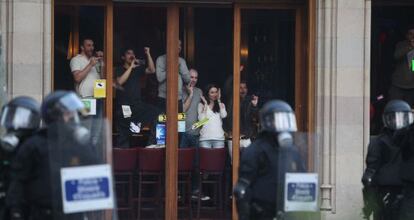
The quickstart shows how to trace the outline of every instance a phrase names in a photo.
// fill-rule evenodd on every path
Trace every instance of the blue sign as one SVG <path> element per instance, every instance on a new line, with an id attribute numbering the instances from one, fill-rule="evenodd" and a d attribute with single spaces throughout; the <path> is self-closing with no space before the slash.
<path id="1" fill-rule="evenodd" d="M 157 145 L 165 145 L 166 143 L 166 126 L 167 125 L 163 124 L 160 123 L 156 125 L 156 139 Z"/>
<path id="2" fill-rule="evenodd" d="M 64 183 L 65 185 L 66 200 L 70 202 L 77 201 L 97 200 L 101 199 L 105 199 L 110 197 L 110 192 L 109 179 L 106 177 L 97 177 L 95 178 L 73 179 L 66 180 Z"/>
<path id="3" fill-rule="evenodd" d="M 296 182 L 292 182 L 287 184 L 287 197 L 288 201 L 295 202 L 314 202 L 316 199 L 316 184 L 311 182 L 302 182 L 294 183 Z"/>

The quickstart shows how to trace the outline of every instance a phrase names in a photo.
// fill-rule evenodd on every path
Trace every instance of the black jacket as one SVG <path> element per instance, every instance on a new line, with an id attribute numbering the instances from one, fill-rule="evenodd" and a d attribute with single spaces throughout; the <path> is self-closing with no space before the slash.
<path id="1" fill-rule="evenodd" d="M 0 147 L 0 220 L 7 219 L 9 219 L 9 215 L 8 211 L 9 211 L 6 207 L 6 199 L 8 195 L 7 193 L 10 183 L 11 179 L 10 175 L 11 171 L 11 165 L 23 143 L 33 134 L 29 133 L 28 133 L 23 136 L 24 137 L 19 138 L 19 144 L 15 150 L 11 152 L 7 152 L 3 150 Z"/>
<path id="2" fill-rule="evenodd" d="M 386 129 L 383 133 L 376 137 L 372 138 L 368 147 L 368 152 L 366 158 L 366 172 L 370 169 L 374 171 L 373 184 L 379 186 L 401 186 L 402 182 L 399 173 L 402 161 L 402 157 L 401 148 L 393 141 L 392 136 L 392 132 Z"/>
<path id="3" fill-rule="evenodd" d="M 278 184 L 284 180 L 281 177 L 278 172 L 284 173 L 289 172 L 300 172 L 305 170 L 297 149 L 293 146 L 287 149 L 279 148 L 276 135 L 264 133 L 259 136 L 249 147 L 244 150 L 241 156 L 241 161 L 239 171 L 239 177 L 247 180 L 251 183 L 249 188 L 251 200 L 261 203 L 271 204 L 270 206 L 275 207 L 277 197 L 283 195 L 277 195 Z M 279 167 L 279 158 L 286 160 L 281 163 L 281 167 Z"/>
<path id="4" fill-rule="evenodd" d="M 51 208 L 50 173 L 48 151 L 47 134 L 47 130 L 41 130 L 26 141 L 20 148 L 14 161 L 11 165 L 11 181 L 6 202 L 11 209 L 15 209 L 22 210 L 25 206 L 29 205 L 47 208 Z"/>
<path id="5" fill-rule="evenodd" d="M 408 128 L 399 130 L 393 139 L 396 141 L 397 145 L 401 147 L 401 151 L 402 161 L 400 169 L 400 176 L 403 182 L 407 183 L 414 186 L 414 171 L 413 173 L 414 167 L 414 125 L 410 125 Z"/>
<path id="6" fill-rule="evenodd" d="M 99 152 L 94 152 L 89 142 L 82 145 L 77 143 L 74 139 L 71 130 L 67 129 L 63 126 L 49 126 L 48 129 L 42 129 L 26 141 L 21 147 L 17 154 L 16 158 L 11 166 L 11 180 L 10 187 L 8 192 L 9 196 L 6 201 L 7 205 L 13 210 L 22 210 L 23 207 L 27 207 L 45 209 L 61 208 L 59 202 L 61 198 L 60 187 L 60 168 L 65 167 L 97 164 L 96 154 Z"/>

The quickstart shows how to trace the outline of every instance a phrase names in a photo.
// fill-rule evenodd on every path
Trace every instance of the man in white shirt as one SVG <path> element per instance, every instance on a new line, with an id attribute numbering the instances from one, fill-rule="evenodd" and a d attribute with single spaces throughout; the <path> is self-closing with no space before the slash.
<path id="1" fill-rule="evenodd" d="M 101 79 L 103 72 L 104 68 L 103 57 L 103 51 L 98 51 L 94 55 L 94 41 L 86 37 L 82 42 L 81 47 L 81 53 L 71 59 L 70 65 L 71 71 L 74 77 L 75 83 L 75 88 L 78 95 L 82 98 L 93 98 L 94 94 L 94 88 L 95 80 Z"/>
<path id="2" fill-rule="evenodd" d="M 94 98 L 94 90 L 95 80 L 101 79 L 104 74 L 103 51 L 97 51 L 94 55 L 94 43 L 92 39 L 88 38 L 84 38 L 81 42 L 81 53 L 71 59 L 70 65 L 71 71 L 73 75 L 75 83 L 75 89 L 77 94 L 82 98 Z M 92 131 L 91 134 L 93 143 L 97 143 L 102 124 L 98 121 L 88 123 L 88 128 Z M 98 119 L 103 118 L 103 111 L 104 105 L 103 100 L 96 99 L 96 113 L 92 118 Z"/>

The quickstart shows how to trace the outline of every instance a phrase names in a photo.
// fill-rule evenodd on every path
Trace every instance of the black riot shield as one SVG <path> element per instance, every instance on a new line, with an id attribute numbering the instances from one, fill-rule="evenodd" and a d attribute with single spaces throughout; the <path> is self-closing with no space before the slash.
<path id="1" fill-rule="evenodd" d="M 48 139 L 48 150 L 50 161 L 50 168 L 52 199 L 52 210 L 54 219 L 65 220 L 86 220 L 117 219 L 116 214 L 113 210 L 115 205 L 115 194 L 113 185 L 112 170 L 111 166 L 109 162 L 111 157 L 111 144 L 109 131 L 107 122 L 101 119 L 90 119 L 80 123 L 71 122 L 63 123 L 56 123 L 49 126 Z M 93 131 L 89 130 L 90 124 L 98 124 L 101 126 L 95 126 Z"/>

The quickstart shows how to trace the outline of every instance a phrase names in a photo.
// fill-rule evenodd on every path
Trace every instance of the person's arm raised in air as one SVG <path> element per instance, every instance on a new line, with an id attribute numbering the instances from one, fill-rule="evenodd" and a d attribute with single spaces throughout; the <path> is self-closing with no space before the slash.
<path id="1" fill-rule="evenodd" d="M 190 81 L 190 75 L 186 62 L 183 58 L 179 58 L 179 74 L 181 75 L 184 82 L 185 83 L 189 83 Z"/>
<path id="2" fill-rule="evenodd" d="M 148 74 L 152 74 L 156 72 L 156 70 L 154 62 L 150 53 L 150 48 L 148 47 L 144 47 L 144 51 L 148 62 L 148 65 L 145 71 L 147 75 Z"/>
<path id="3" fill-rule="evenodd" d="M 187 112 L 191 104 L 193 96 L 194 91 L 194 87 L 190 85 L 187 85 L 186 87 L 188 96 L 186 98 L 184 102 L 183 107 L 184 112 Z"/>

